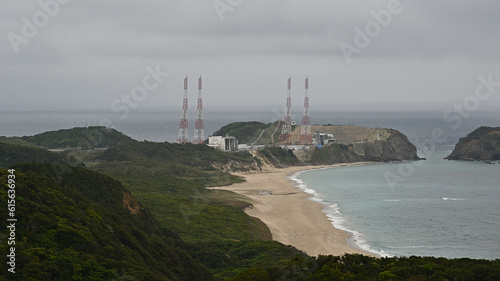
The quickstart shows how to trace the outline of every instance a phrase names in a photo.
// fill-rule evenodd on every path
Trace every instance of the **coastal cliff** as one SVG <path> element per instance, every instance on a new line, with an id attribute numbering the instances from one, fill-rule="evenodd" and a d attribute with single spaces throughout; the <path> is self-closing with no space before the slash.
<path id="1" fill-rule="evenodd" d="M 320 148 L 315 148 L 311 153 L 311 164 L 323 164 L 346 163 L 362 161 L 371 161 L 382 162 L 412 160 L 422 160 L 418 157 L 416 147 L 410 142 L 406 136 L 397 130 L 389 129 L 374 129 L 351 126 L 328 126 L 331 127 L 349 127 L 348 129 L 344 128 L 345 134 L 341 135 L 336 143 L 332 143 Z M 360 135 L 346 133 L 351 131 L 363 133 Z"/>
<path id="2" fill-rule="evenodd" d="M 489 127 L 483 126 L 468 134 L 466 137 L 460 138 L 453 151 L 446 159 L 451 160 L 466 160 L 470 161 L 479 160 L 483 161 L 496 160 L 500 160 L 500 127 Z"/>
<path id="3" fill-rule="evenodd" d="M 416 147 L 410 142 L 406 136 L 397 130 L 389 129 L 380 129 L 377 133 L 377 139 L 368 140 L 363 142 L 357 142 L 352 144 L 353 152 L 369 161 L 376 161 L 383 162 L 409 160 L 421 160 L 418 156 Z"/>

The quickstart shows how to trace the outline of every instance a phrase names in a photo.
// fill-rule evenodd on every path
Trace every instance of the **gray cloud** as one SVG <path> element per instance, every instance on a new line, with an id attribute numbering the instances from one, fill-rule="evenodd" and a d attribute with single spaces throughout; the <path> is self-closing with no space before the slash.
<path id="1" fill-rule="evenodd" d="M 0 33 L 4 37 L 0 46 L 2 95 L 11 97 L 2 107 L 28 104 L 45 107 L 55 104 L 93 107 L 97 104 L 108 110 L 111 102 L 140 82 L 145 74 L 145 67 L 158 65 L 171 74 L 140 106 L 162 106 L 174 109 L 181 103 L 182 77 L 188 73 L 192 79 L 201 73 L 205 78 L 206 105 L 215 108 L 231 108 L 264 109 L 281 108 L 284 102 L 286 78 L 292 74 L 294 105 L 299 111 L 303 96 L 303 78 L 308 74 L 311 80 L 311 109 L 354 110 L 444 110 L 474 92 L 478 76 L 491 74 L 499 80 L 500 39 L 495 32 L 500 23 L 497 13 L 500 9 L 500 1 L 418 1 L 400 0 L 402 12 L 393 16 L 390 24 L 382 29 L 360 53 L 352 55 L 352 62 L 347 64 L 339 45 L 342 41 L 354 45 L 355 27 L 363 29 L 373 18 L 371 13 L 386 9 L 388 1 L 285 1 L 245 0 L 225 13 L 221 22 L 212 1 L 149 1 L 145 3 L 136 1 L 77 1 L 73 0 L 59 9 L 28 43 L 20 45 L 18 55 L 14 52 L 8 37 L 10 31 L 22 36 L 23 17 L 30 19 L 41 9 L 36 2 L 8 1 L 0 12 Z M 496 110 L 500 104 L 500 97 L 494 95 L 481 109 Z"/>

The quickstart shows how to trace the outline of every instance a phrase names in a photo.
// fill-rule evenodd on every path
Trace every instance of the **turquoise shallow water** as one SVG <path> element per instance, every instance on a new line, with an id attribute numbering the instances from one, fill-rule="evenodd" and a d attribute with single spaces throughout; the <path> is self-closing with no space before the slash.
<path id="1" fill-rule="evenodd" d="M 325 211 L 335 226 L 351 232 L 356 243 L 362 248 L 381 255 L 411 256 L 409 255 L 456 258 L 461 257 L 493 259 L 500 258 L 500 164 L 492 165 L 479 162 L 449 161 L 443 159 L 448 153 L 438 152 L 428 155 L 427 161 L 378 164 L 362 166 L 344 167 L 308 171 L 295 175 L 299 185 L 313 195 L 315 199 L 324 203 Z"/>

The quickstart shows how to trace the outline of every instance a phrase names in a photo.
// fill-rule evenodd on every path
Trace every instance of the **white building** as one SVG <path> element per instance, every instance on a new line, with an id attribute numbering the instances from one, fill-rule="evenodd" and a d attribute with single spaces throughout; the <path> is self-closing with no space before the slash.
<path id="1" fill-rule="evenodd" d="M 333 134 L 326 133 L 318 131 L 316 131 L 313 138 L 313 143 L 317 145 L 328 145 L 326 144 L 332 143 L 336 141 Z"/>
<path id="2" fill-rule="evenodd" d="M 224 137 L 220 136 L 210 136 L 208 140 L 208 146 L 212 147 L 217 148 L 223 151 L 237 151 L 238 149 L 238 142 L 235 137 L 228 136 Z"/>

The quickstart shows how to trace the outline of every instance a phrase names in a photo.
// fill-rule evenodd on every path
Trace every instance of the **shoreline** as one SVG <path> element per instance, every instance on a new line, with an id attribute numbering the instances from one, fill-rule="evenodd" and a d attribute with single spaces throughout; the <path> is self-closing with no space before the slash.
<path id="1" fill-rule="evenodd" d="M 322 169 L 345 166 L 350 166 L 371 164 L 371 162 L 357 162 L 328 165 L 312 166 L 297 166 L 285 168 L 275 168 L 262 172 L 239 172 L 234 174 L 245 178 L 246 182 L 220 187 L 214 187 L 214 189 L 222 189 L 232 191 L 251 198 L 254 206 L 245 210 L 248 215 L 258 218 L 266 224 L 271 232 L 273 240 L 280 242 L 286 245 L 291 245 L 298 249 L 303 251 L 312 256 L 325 255 L 342 255 L 346 253 L 352 254 L 354 253 L 373 256 L 377 255 L 362 249 L 355 244 L 352 233 L 335 227 L 333 222 L 324 210 L 327 206 L 322 202 L 314 199 L 314 194 L 308 193 L 305 189 L 300 187 L 300 183 L 292 179 L 301 172 L 317 169 Z"/>

